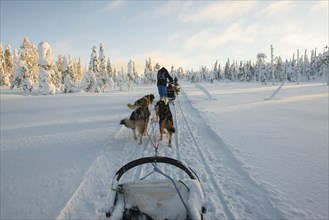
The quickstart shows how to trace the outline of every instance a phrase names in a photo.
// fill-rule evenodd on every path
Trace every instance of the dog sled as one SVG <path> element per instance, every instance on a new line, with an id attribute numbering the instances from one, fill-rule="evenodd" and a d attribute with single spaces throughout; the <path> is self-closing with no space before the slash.
<path id="1" fill-rule="evenodd" d="M 180 89 L 179 84 L 175 85 L 177 84 L 169 83 L 167 87 L 167 96 L 170 102 L 175 100 L 178 95 L 180 91 Z"/>
<path id="2" fill-rule="evenodd" d="M 174 85 L 171 83 L 169 85 L 168 83 L 167 90 L 167 96 L 170 102 L 171 101 L 175 100 L 176 97 Z"/>
<path id="3" fill-rule="evenodd" d="M 203 194 L 200 182 L 197 176 L 193 170 L 181 162 L 172 158 L 157 156 L 141 158 L 130 162 L 121 167 L 116 173 L 112 182 L 112 187 L 109 199 L 109 212 L 105 213 L 108 219 L 136 220 L 143 219 L 151 220 L 160 219 L 185 219 L 202 220 L 205 209 L 203 205 Z M 138 180 L 125 182 L 121 182 L 123 176 L 130 170 L 139 166 L 147 166 L 151 172 Z M 174 179 L 170 175 L 158 168 L 169 165 L 178 170 L 184 177 L 179 180 Z M 158 178 L 151 179 L 155 174 Z"/>

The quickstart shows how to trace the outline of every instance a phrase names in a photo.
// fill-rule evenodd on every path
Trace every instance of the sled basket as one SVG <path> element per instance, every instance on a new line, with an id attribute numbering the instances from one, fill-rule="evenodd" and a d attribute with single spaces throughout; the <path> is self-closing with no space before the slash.
<path id="1" fill-rule="evenodd" d="M 173 84 L 168 84 L 167 89 L 167 96 L 169 99 L 170 100 L 175 100 L 176 96 L 175 91 L 175 86 L 174 88 Z"/>
<path id="2" fill-rule="evenodd" d="M 106 213 L 106 217 L 112 219 L 145 219 L 149 220 L 154 219 L 198 219 L 202 220 L 205 212 L 203 194 L 200 182 L 197 176 L 192 169 L 188 167 L 178 160 L 166 157 L 155 156 L 141 158 L 128 163 L 118 170 L 113 179 L 109 202 L 110 211 Z M 120 179 L 125 173 L 131 169 L 146 164 L 153 168 L 153 172 L 147 175 L 145 179 L 141 179 L 133 181 L 120 183 Z M 171 165 L 185 172 L 184 178 L 180 180 L 175 180 L 163 172 L 158 168 L 158 164 Z M 161 178 L 150 179 L 152 173 Z"/>

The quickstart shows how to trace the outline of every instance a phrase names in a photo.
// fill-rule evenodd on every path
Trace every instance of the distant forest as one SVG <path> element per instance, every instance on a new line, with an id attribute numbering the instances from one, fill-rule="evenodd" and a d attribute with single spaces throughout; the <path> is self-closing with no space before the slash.
<path id="1" fill-rule="evenodd" d="M 155 83 L 157 72 L 161 67 L 159 63 L 152 65 L 151 58 L 146 59 L 143 73 L 136 72 L 134 61 L 128 60 L 126 68 L 116 69 L 111 66 L 110 58 L 105 56 L 104 46 L 100 43 L 99 47 L 94 46 L 91 52 L 89 64 L 83 64 L 80 59 L 73 59 L 69 56 L 58 55 L 56 61 L 53 57 L 51 46 L 46 42 L 41 42 L 38 47 L 33 44 L 25 37 L 18 52 L 15 48 L 12 52 L 11 47 L 8 43 L 4 51 L 1 43 L 0 46 L 0 80 L 1 86 L 7 86 L 11 88 L 17 87 L 28 93 L 36 87 L 41 94 L 71 93 L 80 91 L 91 92 L 103 92 L 106 90 L 133 90 L 135 85 L 146 83 Z M 173 65 L 169 71 L 171 75 L 179 80 L 186 80 L 193 83 L 200 82 L 258 82 L 262 84 L 276 84 L 284 82 L 298 83 L 303 82 L 308 82 L 314 80 L 320 80 L 325 84 L 329 85 L 329 57 L 328 46 L 324 47 L 319 53 L 316 48 L 311 51 L 310 58 L 307 51 L 298 51 L 289 59 L 284 60 L 279 56 L 274 57 L 272 44 L 270 57 L 263 53 L 255 54 L 255 61 L 240 61 L 227 59 L 226 63 L 222 65 L 216 60 L 212 67 L 201 66 L 199 70 L 185 70 L 181 67 L 175 68 Z"/>

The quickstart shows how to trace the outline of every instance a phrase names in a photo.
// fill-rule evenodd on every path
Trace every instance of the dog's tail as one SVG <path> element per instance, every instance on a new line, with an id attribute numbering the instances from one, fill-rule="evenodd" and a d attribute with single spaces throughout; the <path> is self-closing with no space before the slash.
<path id="1" fill-rule="evenodd" d="M 131 109 L 135 110 L 138 106 L 132 103 L 128 103 L 127 106 Z"/>
<path id="2" fill-rule="evenodd" d="M 120 124 L 124 125 L 128 128 L 134 128 L 135 126 L 133 120 L 130 120 L 127 118 L 123 119 L 120 121 Z"/>

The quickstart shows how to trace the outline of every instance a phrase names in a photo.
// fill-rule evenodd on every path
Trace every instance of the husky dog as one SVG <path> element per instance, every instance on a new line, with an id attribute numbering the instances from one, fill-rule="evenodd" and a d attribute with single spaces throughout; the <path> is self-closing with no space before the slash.
<path id="1" fill-rule="evenodd" d="M 136 101 L 134 102 L 136 103 L 128 103 L 127 105 L 130 109 L 134 109 L 134 110 L 138 108 L 139 107 L 146 107 L 146 108 L 151 104 L 152 104 L 153 101 L 155 97 L 153 94 L 148 94 L 150 95 L 145 95 L 145 96 L 141 98 Z"/>
<path id="2" fill-rule="evenodd" d="M 160 134 L 160 140 L 162 140 L 164 131 L 165 129 L 168 131 L 169 135 L 169 146 L 171 146 L 172 134 L 173 133 L 175 133 L 175 129 L 174 127 L 172 114 L 169 107 L 169 103 L 167 103 L 163 100 L 160 99 L 157 103 L 155 107 L 157 122 L 159 122 Z"/>
<path id="3" fill-rule="evenodd" d="M 142 144 L 142 136 L 145 135 L 146 135 L 149 119 L 151 114 L 148 108 L 149 107 L 143 107 L 141 106 L 132 112 L 129 119 L 127 118 L 121 120 L 120 123 L 121 124 L 125 125 L 127 128 L 131 128 L 133 131 L 134 139 L 137 140 L 138 138 L 137 139 L 136 128 L 138 131 L 140 140 L 139 140 L 139 144 Z"/>

